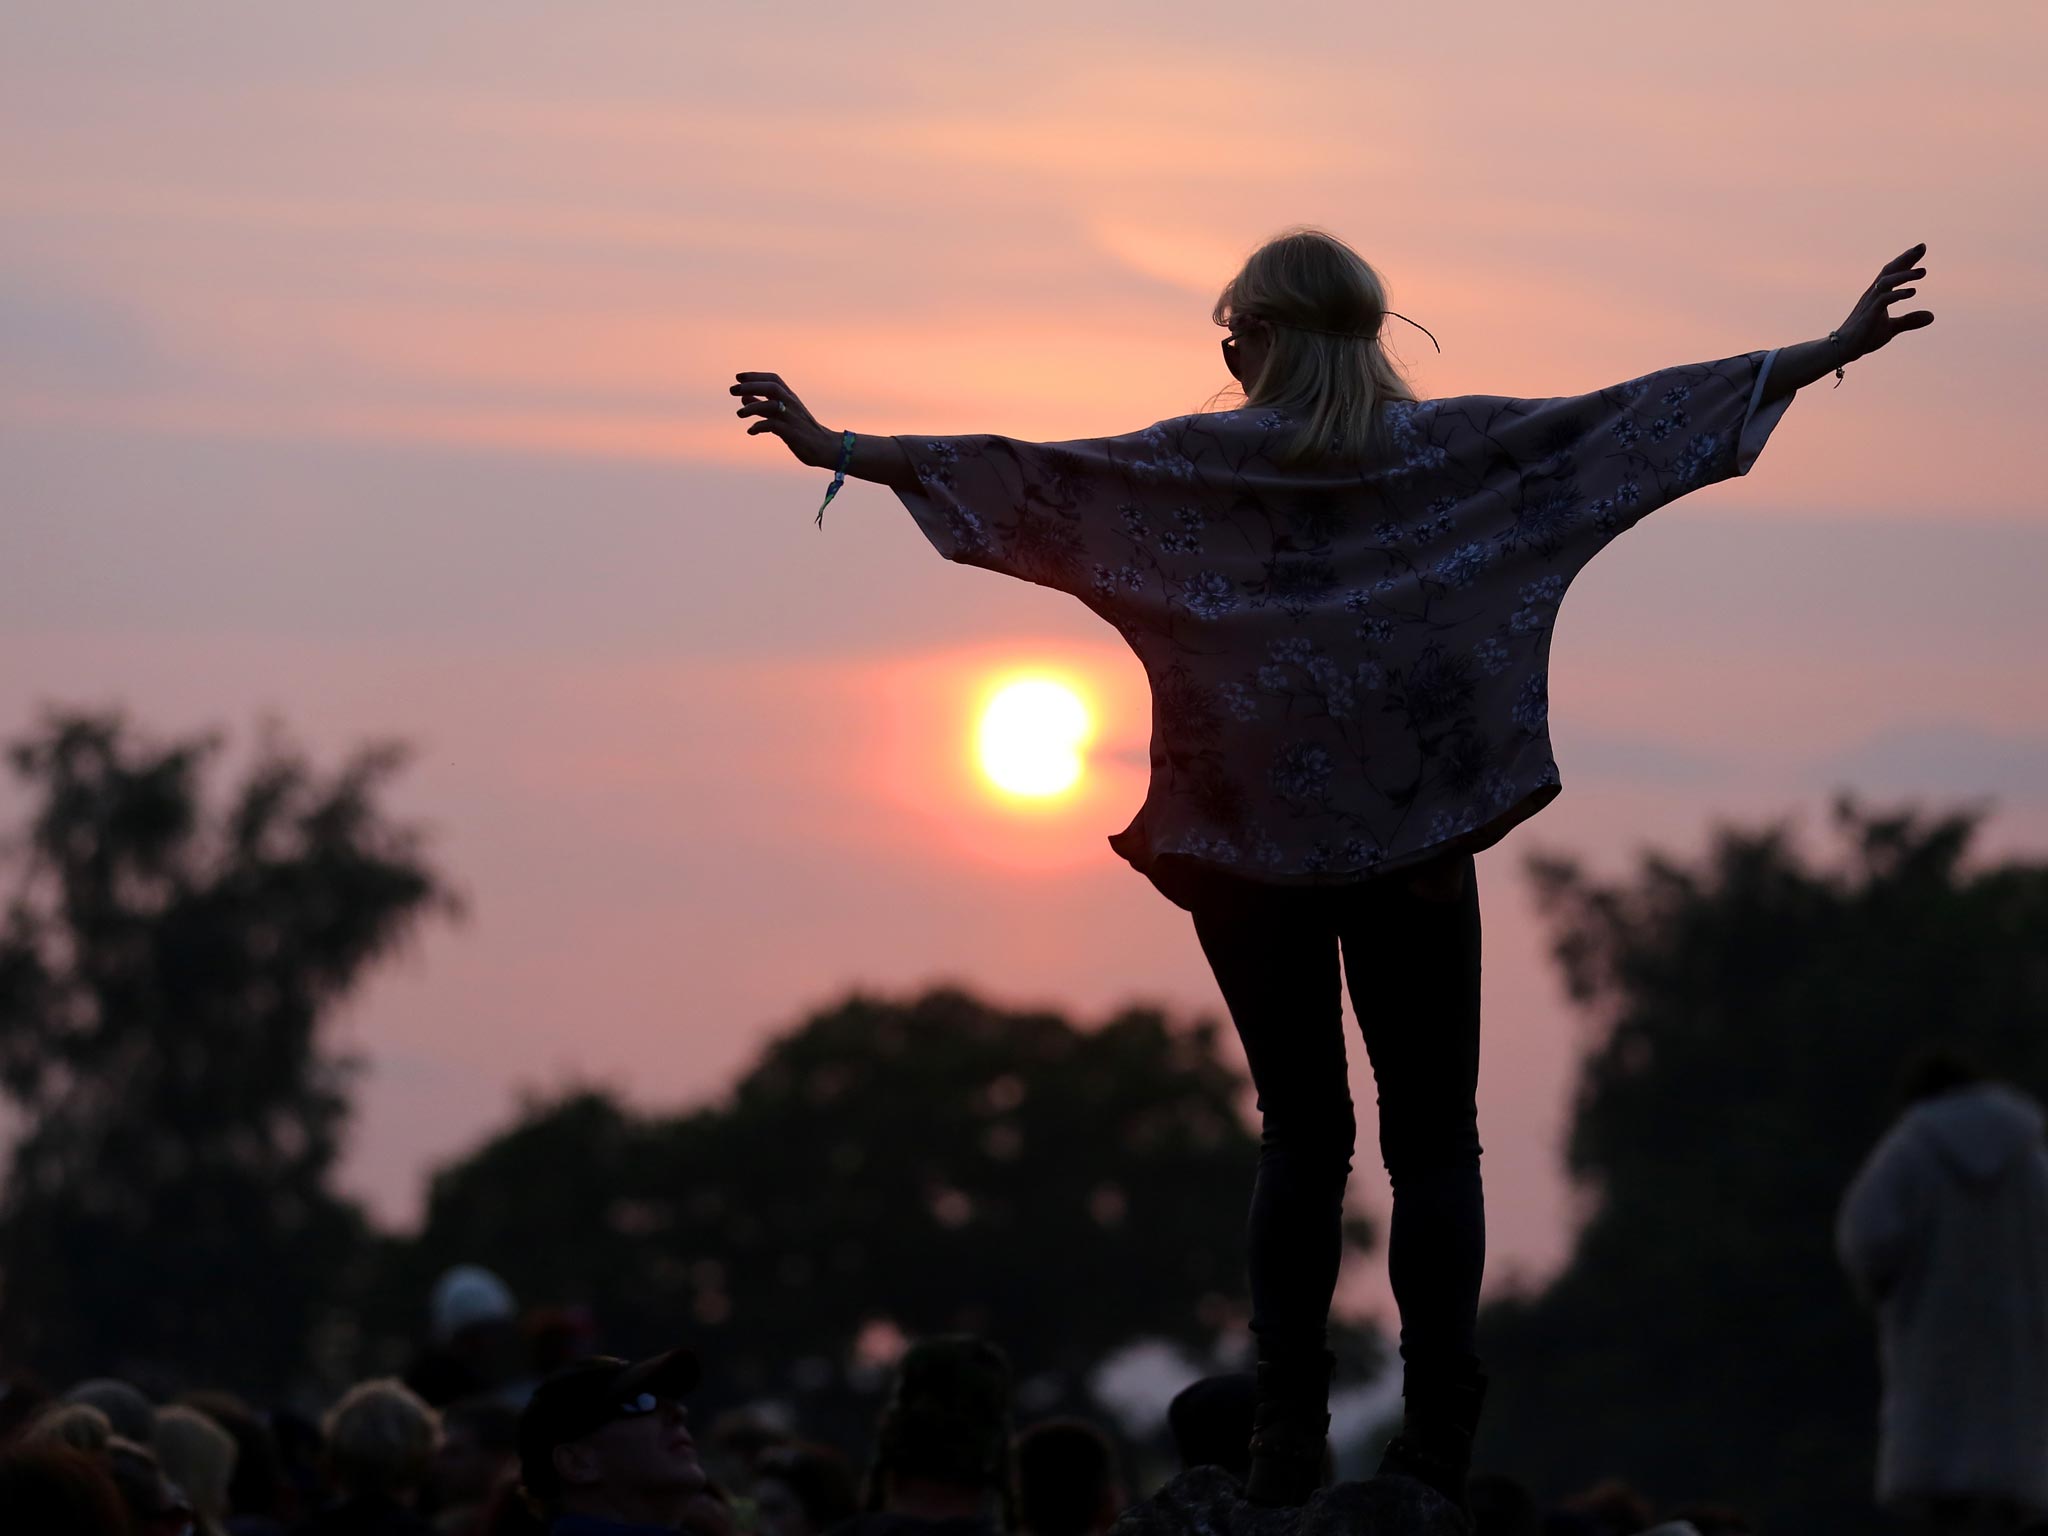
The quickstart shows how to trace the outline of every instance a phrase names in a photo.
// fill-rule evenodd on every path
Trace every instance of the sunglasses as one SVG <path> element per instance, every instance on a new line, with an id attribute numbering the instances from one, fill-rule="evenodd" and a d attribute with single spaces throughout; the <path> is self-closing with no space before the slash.
<path id="1" fill-rule="evenodd" d="M 684 1412 L 682 1402 L 678 1398 L 659 1396 L 649 1392 L 642 1392 L 632 1398 L 616 1405 L 615 1417 L 628 1418 L 645 1416 L 671 1409 L 678 1414 Z"/>
<path id="2" fill-rule="evenodd" d="M 1239 327 L 1248 328 L 1264 323 L 1252 317 L 1233 317 L 1230 321 L 1217 323 L 1229 325 L 1230 334 L 1221 340 L 1220 345 L 1225 366 L 1233 378 L 1242 383 L 1238 353 Z"/>

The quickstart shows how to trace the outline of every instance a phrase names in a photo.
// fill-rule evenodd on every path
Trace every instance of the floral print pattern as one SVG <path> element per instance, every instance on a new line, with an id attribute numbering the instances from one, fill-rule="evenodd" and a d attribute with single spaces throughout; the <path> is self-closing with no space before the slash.
<path id="1" fill-rule="evenodd" d="M 1547 733 L 1549 640 L 1569 581 L 1612 537 L 1678 496 L 1749 470 L 1791 397 L 1757 409 L 1774 352 L 1754 352 L 1660 371 L 1585 395 L 1544 399 L 1468 396 L 1388 405 L 1385 448 L 1345 464 L 1289 471 L 1268 456 L 1291 424 L 1282 412 L 1241 410 L 1176 417 L 1124 436 L 1035 444 L 997 436 L 899 437 L 919 484 L 900 498 L 941 556 L 1072 594 L 1117 629 L 1144 664 L 1153 694 L 1150 790 L 1132 822 L 1108 843 L 1158 884 L 1168 864 L 1201 866 L 1281 885 L 1346 884 L 1443 853 L 1484 849 L 1556 797 L 1561 782 Z"/>

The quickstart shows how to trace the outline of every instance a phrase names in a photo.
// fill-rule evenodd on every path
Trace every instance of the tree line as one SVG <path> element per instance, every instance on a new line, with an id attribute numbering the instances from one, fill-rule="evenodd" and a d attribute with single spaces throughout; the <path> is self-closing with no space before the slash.
<path id="1" fill-rule="evenodd" d="M 0 1085 L 14 1125 L 0 1207 L 0 1364 L 61 1380 L 106 1371 L 170 1387 L 225 1379 L 273 1398 L 396 1366 L 417 1337 L 433 1276 L 458 1261 L 489 1264 L 526 1300 L 589 1305 L 610 1345 L 631 1354 L 689 1336 L 733 1398 L 799 1398 L 806 1423 L 865 1428 L 876 1383 L 862 1361 L 876 1338 L 965 1329 L 1002 1340 L 1045 1412 L 1086 1409 L 1091 1368 L 1141 1336 L 1207 1351 L 1244 1330 L 1242 1216 L 1258 1151 L 1246 1086 L 1218 1049 L 1224 1023 L 1134 1005 L 1099 1023 L 997 1008 L 954 986 L 899 1000 L 852 992 L 770 1039 L 724 1100 L 681 1113 L 640 1113 L 590 1088 L 530 1100 L 511 1125 L 433 1175 L 420 1232 L 382 1233 L 332 1183 L 359 1062 L 335 1035 L 335 1007 L 381 959 L 464 908 L 421 833 L 383 806 L 403 749 L 376 743 L 325 773 L 273 731 L 236 784 L 217 794 L 219 736 L 150 743 L 119 714 L 52 711 L 8 753 L 30 811 L 0 848 L 9 899 L 0 933 Z M 1814 861 L 1783 825 L 1719 829 L 1696 863 L 1648 852 L 1628 877 L 1606 883 L 1552 852 L 1523 860 L 1565 983 L 1588 1019 L 1567 1154 L 1590 1213 L 1559 1276 L 1485 1308 L 1479 1344 L 1495 1382 L 1476 1457 L 1549 1498 L 1613 1473 L 1664 1500 L 1710 1496 L 1820 1530 L 1867 1522 L 1877 1380 L 1872 1337 L 1833 1262 L 1828 1233 L 1841 1188 L 1895 1111 L 1900 1062 L 1938 1039 L 2037 1094 L 2048 1088 L 2048 865 L 1969 861 L 1985 808 L 1875 813 L 1844 794 L 1832 806 L 1836 857 Z M 1378 1337 L 1353 1327 L 1338 1342 L 1354 1377 L 1385 1359 Z M 1346 1229 L 1352 1255 L 1369 1254 L 1377 1234 L 1361 1219 Z"/>

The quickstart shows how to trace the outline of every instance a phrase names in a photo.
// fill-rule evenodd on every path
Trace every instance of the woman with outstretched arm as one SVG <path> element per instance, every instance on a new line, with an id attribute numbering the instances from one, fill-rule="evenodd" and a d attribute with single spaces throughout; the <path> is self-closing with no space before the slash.
<path id="1" fill-rule="evenodd" d="M 1477 395 L 1418 401 L 1382 347 L 1386 292 L 1372 268 L 1334 236 L 1303 227 L 1267 241 L 1223 288 L 1212 312 L 1243 406 L 1167 419 L 1128 435 L 1039 444 L 992 435 L 890 437 L 826 431 L 775 373 L 736 374 L 748 434 L 775 433 L 801 462 L 890 486 L 943 557 L 1070 593 L 1115 626 L 1143 662 L 1153 693 L 1148 797 L 1110 846 L 1187 912 L 1244 1045 L 1264 1126 L 1247 1236 L 1259 1395 L 1247 1495 L 1266 1504 L 1301 1504 L 1319 1481 L 1328 1427 L 1327 1320 L 1340 1260 L 1342 1204 L 1356 1140 L 1342 1035 L 1340 985 L 1347 981 L 1378 1089 L 1381 1152 L 1394 1192 L 1387 1261 L 1400 1316 L 1405 1419 L 1380 1468 L 1422 1478 L 1460 1502 L 1486 1383 L 1472 1345 L 1485 1246 L 1477 1109 L 1481 929 L 1473 858 L 1556 797 L 1561 783 L 1546 731 L 1550 632 L 1569 581 L 1614 536 L 1677 497 L 1748 471 L 1796 391 L 1934 318 L 1889 311 L 1924 273 L 1918 244 L 1884 267 L 1836 330 L 1817 340 L 1659 370 L 1585 395 L 1532 399 Z"/>

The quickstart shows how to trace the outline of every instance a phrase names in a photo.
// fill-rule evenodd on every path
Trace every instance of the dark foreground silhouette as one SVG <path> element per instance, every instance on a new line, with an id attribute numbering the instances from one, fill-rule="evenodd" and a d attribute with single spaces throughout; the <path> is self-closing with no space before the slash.
<path id="1" fill-rule="evenodd" d="M 1464 1536 L 1473 1529 L 1455 1505 L 1428 1485 L 1408 1477 L 1380 1476 L 1364 1481 L 1339 1482 L 1316 1491 L 1302 1507 L 1274 1507 L 1247 1502 L 1241 1482 L 1219 1467 L 1198 1467 L 1176 1476 L 1148 1500 L 1125 1511 L 1111 1529 L 1111 1536 L 1332 1536 L 1370 1533 L 1374 1536 Z"/>

